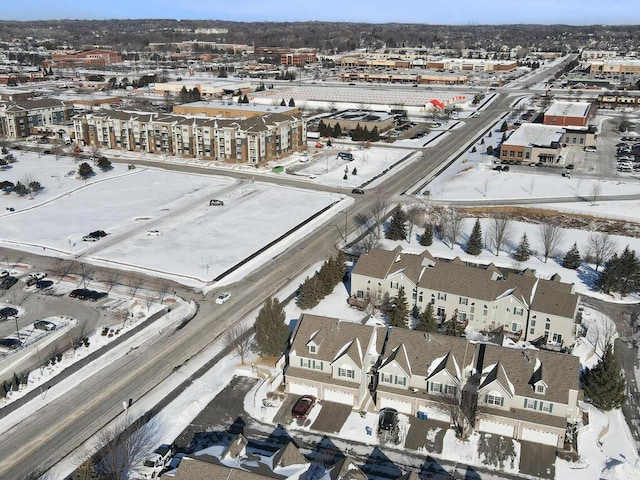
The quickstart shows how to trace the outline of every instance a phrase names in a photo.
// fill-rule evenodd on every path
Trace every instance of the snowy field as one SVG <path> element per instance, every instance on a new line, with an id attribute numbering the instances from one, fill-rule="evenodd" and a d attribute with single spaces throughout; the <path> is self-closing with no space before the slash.
<path id="1" fill-rule="evenodd" d="M 15 182 L 30 176 L 46 187 L 34 198 L 18 197 L 15 193 L 0 195 L 0 225 L 2 229 L 2 243 L 13 248 L 56 256 L 81 255 L 89 262 L 115 264 L 124 268 L 151 271 L 189 285 L 198 285 L 210 281 L 322 209 L 343 199 L 339 196 L 270 185 L 247 180 L 234 180 L 222 177 L 178 173 L 146 168 L 131 170 L 119 165 L 107 173 L 97 170 L 96 175 L 86 182 L 64 174 L 78 168 L 74 161 L 64 157 L 57 161 L 51 156 L 23 153 L 11 167 L 4 172 L 5 179 Z M 109 235 L 98 242 L 83 242 L 82 237 L 95 230 L 105 230 Z M 224 200 L 225 206 L 208 206 L 211 198 Z M 160 236 L 148 236 L 147 230 L 159 230 Z"/>

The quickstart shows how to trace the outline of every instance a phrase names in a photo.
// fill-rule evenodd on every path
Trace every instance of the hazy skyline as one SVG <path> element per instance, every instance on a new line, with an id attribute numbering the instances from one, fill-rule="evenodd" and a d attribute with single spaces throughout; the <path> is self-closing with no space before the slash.
<path id="1" fill-rule="evenodd" d="M 640 9 L 636 0 L 613 0 L 605 3 L 593 0 L 534 0 L 530 1 L 484 0 L 459 0 L 455 2 L 439 2 L 435 5 L 419 0 L 384 1 L 380 0 L 359 0 L 348 2 L 333 0 L 314 1 L 308 0 L 246 0 L 238 3 L 218 0 L 142 0 L 136 1 L 110 0 L 106 2 L 32 0 L 28 2 L 4 2 L 1 20 L 103 19 L 134 19 L 155 18 L 189 20 L 269 21 L 278 22 L 311 21 L 381 23 L 413 23 L 461 25 L 468 24 L 559 24 L 582 25 L 601 24 L 624 25 L 640 24 Z"/>

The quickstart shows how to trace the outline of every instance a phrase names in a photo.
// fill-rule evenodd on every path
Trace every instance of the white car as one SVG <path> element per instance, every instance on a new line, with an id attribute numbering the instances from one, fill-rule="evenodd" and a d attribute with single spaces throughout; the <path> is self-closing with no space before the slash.
<path id="1" fill-rule="evenodd" d="M 96 242 L 100 239 L 99 238 L 88 235 L 86 235 L 82 237 L 82 241 L 89 242 Z"/>
<path id="2" fill-rule="evenodd" d="M 0 278 L 2 278 L 8 276 L 10 272 L 6 270 L 0 270 Z"/>
<path id="3" fill-rule="evenodd" d="M 220 294 L 216 297 L 215 302 L 217 304 L 222 304 L 224 303 L 230 298 L 231 294 L 232 293 L 226 292 Z"/>
<path id="4" fill-rule="evenodd" d="M 154 230 L 156 229 L 152 230 L 148 230 L 147 233 L 148 236 L 160 236 L 161 234 L 162 233 L 158 230 Z"/>
<path id="5" fill-rule="evenodd" d="M 40 280 L 46 277 L 48 273 L 42 272 L 33 272 L 21 278 L 21 281 L 25 283 L 29 282 L 31 279 Z"/>

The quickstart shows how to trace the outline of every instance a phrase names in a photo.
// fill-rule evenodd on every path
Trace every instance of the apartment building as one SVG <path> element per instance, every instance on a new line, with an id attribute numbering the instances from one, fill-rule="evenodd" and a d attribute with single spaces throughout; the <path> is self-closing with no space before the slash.
<path id="1" fill-rule="evenodd" d="M 400 246 L 393 250 L 373 249 L 359 258 L 351 273 L 351 296 L 357 302 L 365 302 L 369 299 L 381 299 L 386 294 L 393 298 L 402 287 L 409 301 L 409 306 L 424 310 L 429 303 L 433 305 L 434 311 L 441 320 L 448 320 L 454 315 L 469 328 L 477 332 L 489 332 L 499 330 L 514 339 L 544 344 L 550 348 L 562 349 L 572 345 L 577 331 L 576 316 L 578 310 L 579 298 L 572 284 L 562 283 L 559 276 L 555 275 L 549 280 L 539 278 L 529 269 L 518 271 L 497 267 L 493 264 L 483 265 L 467 264 L 458 257 L 452 260 L 436 259 L 426 250 L 420 254 L 403 253 Z"/>
<path id="2" fill-rule="evenodd" d="M 559 447 L 563 446 L 568 427 L 580 421 L 582 414 L 578 404 L 582 397 L 579 380 L 580 370 L 578 357 L 547 351 L 513 349 L 492 344 L 469 341 L 463 338 L 426 333 L 407 329 L 362 325 L 303 313 L 293 334 L 287 367 L 284 374 L 286 392 L 296 394 L 312 394 L 320 399 L 351 405 L 354 409 L 367 410 L 393 408 L 405 414 L 425 418 L 432 414 L 431 408 L 448 412 L 452 401 L 467 405 L 466 414 L 469 422 L 476 430 Z M 345 391 L 337 396 L 336 391 Z"/>
<path id="3" fill-rule="evenodd" d="M 4 102 L 0 102 L 0 134 L 8 138 L 13 139 L 23 138 L 35 133 L 48 131 L 51 132 L 56 132 L 57 127 L 69 121 L 73 110 L 72 105 L 64 101 L 46 98 L 39 99 L 23 100 Z"/>
<path id="4" fill-rule="evenodd" d="M 83 114 L 74 118 L 75 138 L 83 140 L 86 145 L 95 145 L 105 148 L 202 159 L 207 160 L 217 160 L 235 163 L 259 164 L 306 149 L 306 124 L 300 115 L 289 115 L 273 113 L 244 119 L 222 119 L 112 110 L 101 110 L 100 112 Z"/>

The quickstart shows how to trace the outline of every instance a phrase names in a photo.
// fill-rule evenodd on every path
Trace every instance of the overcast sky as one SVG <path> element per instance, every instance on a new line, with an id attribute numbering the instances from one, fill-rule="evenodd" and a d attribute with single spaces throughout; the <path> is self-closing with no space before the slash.
<path id="1" fill-rule="evenodd" d="M 463 25 L 470 24 L 528 23 L 585 25 L 590 24 L 640 24 L 640 7 L 639 0 L 474 0 L 440 1 L 418 0 L 246 0 L 239 1 L 221 0 L 50 0 L 36 0 L 22 1 L 4 0 L 2 4 L 1 20 L 42 20 L 66 18 L 76 19 L 146 18 L 197 19 L 247 21 L 343 21 L 385 23 L 390 22 Z"/>

